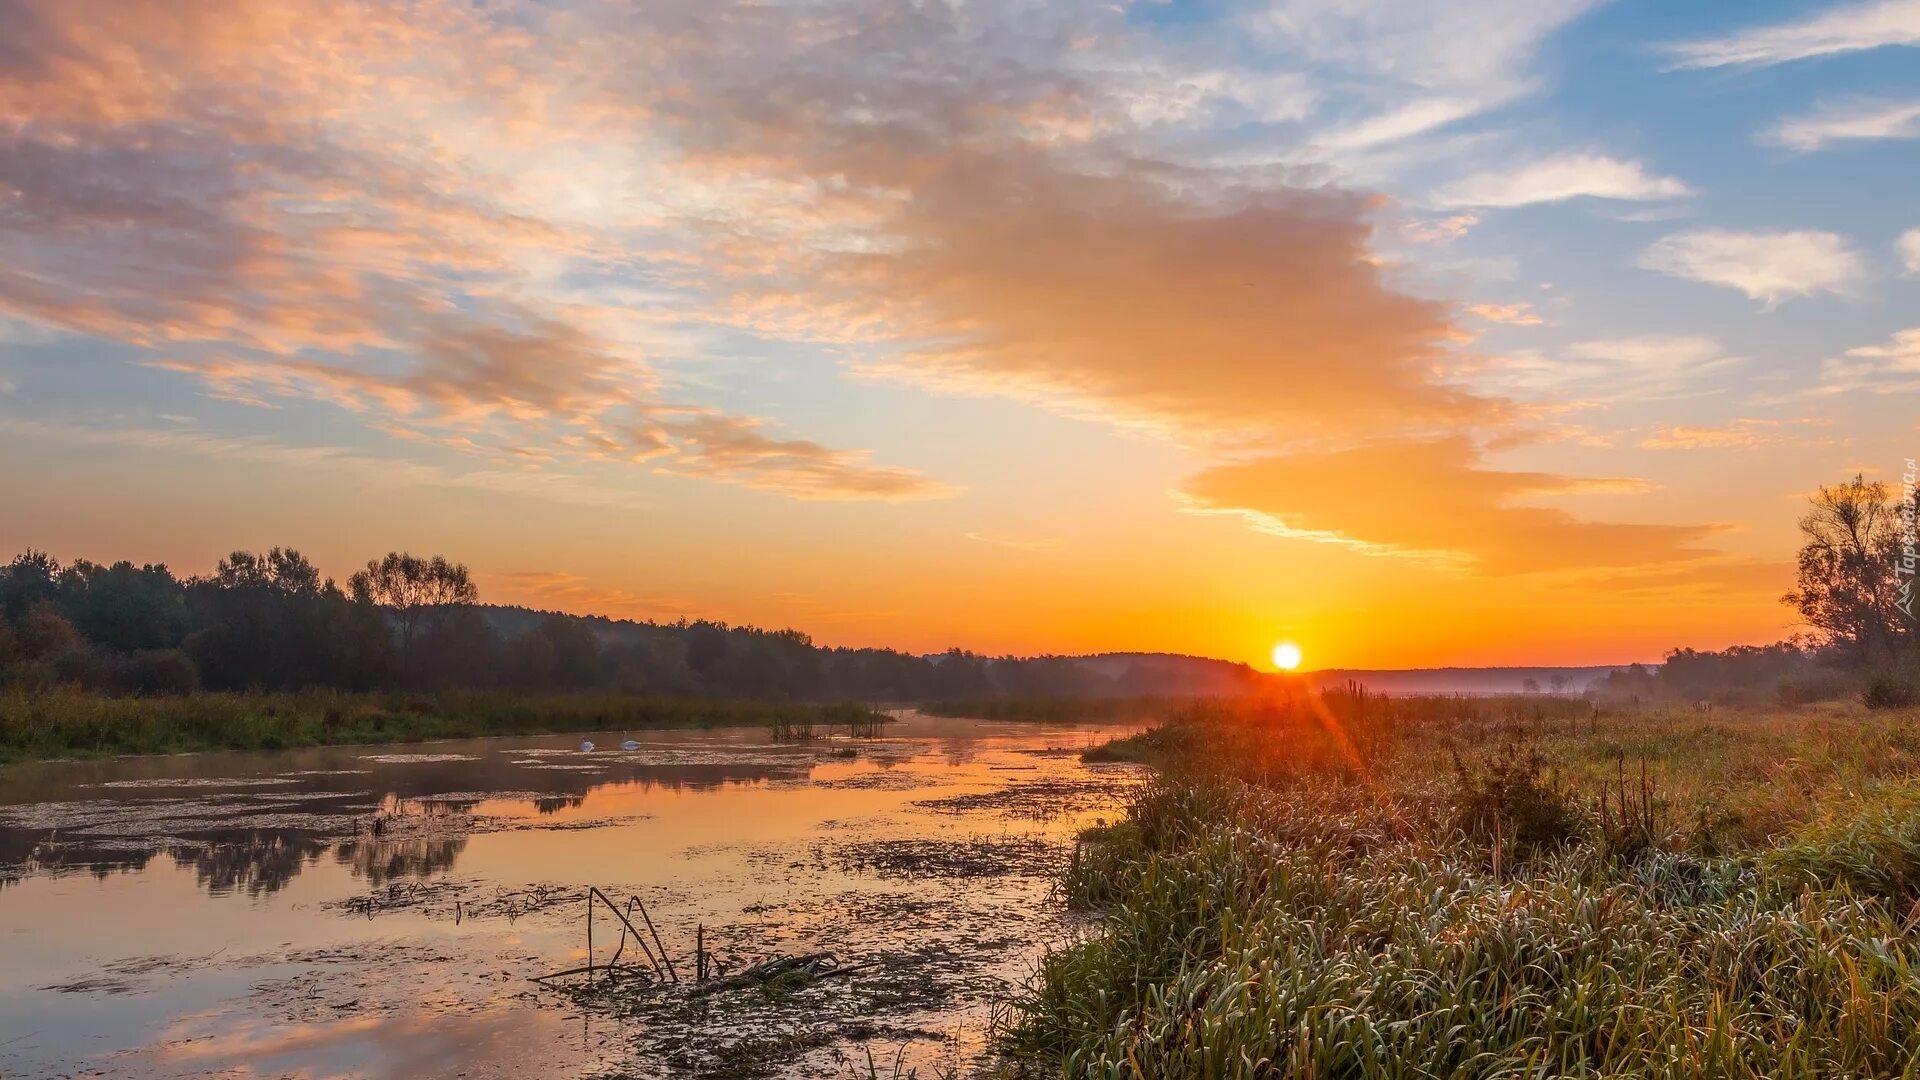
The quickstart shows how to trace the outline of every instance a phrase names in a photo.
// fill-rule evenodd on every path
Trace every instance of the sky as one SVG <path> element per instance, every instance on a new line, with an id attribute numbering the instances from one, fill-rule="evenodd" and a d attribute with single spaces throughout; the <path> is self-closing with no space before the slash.
<path id="1" fill-rule="evenodd" d="M 820 643 L 1012 653 L 1160 650 L 1263 663 L 1275 640 L 1299 641 L 1309 667 L 1614 663 L 1785 637 L 1801 508 L 1820 483 L 1896 476 L 1920 444 L 1920 1 L 1683 3 L 1584 0 L 1084 2 L 330 0 L 0 0 L 0 548 L 207 571 L 224 552 L 292 544 L 338 578 L 390 549 L 441 553 L 472 566 L 484 600 L 627 618 L 706 618 L 809 631 Z"/>

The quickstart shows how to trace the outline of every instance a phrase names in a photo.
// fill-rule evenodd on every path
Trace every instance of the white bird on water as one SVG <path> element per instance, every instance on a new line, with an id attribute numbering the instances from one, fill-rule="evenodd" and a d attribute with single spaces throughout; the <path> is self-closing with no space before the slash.
<path id="1" fill-rule="evenodd" d="M 582 753 L 591 753 L 594 749 L 594 745 L 592 741 L 588 740 L 582 740 L 579 748 Z"/>
<path id="2" fill-rule="evenodd" d="M 640 743 L 636 740 L 630 738 L 621 743 L 621 748 L 626 751 L 633 751 L 639 749 Z"/>

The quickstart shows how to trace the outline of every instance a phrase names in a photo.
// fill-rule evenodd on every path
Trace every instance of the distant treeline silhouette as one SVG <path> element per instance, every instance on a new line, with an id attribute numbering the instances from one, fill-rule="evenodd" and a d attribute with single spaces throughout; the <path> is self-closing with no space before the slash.
<path id="1" fill-rule="evenodd" d="M 29 690 L 69 685 L 116 695 L 216 690 L 437 690 L 596 691 L 777 700 L 874 701 L 1235 692 L 1259 678 L 1246 666 L 1149 655 L 1100 665 L 1065 657 L 993 658 L 957 650 L 926 657 L 888 649 L 822 647 L 798 630 L 767 630 L 712 621 L 639 622 L 483 605 L 466 567 L 443 558 L 394 553 L 373 561 L 339 587 L 296 550 L 276 548 L 264 554 L 234 551 L 205 576 L 181 578 L 164 565 L 59 560 L 31 549 L 0 569 L 0 683 Z"/>

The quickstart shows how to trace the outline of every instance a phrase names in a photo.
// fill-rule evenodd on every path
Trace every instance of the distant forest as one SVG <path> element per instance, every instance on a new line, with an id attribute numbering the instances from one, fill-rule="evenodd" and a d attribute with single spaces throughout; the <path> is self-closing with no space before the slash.
<path id="1" fill-rule="evenodd" d="M 926 657 L 887 649 L 822 647 L 798 630 L 767 630 L 709 621 L 637 622 L 482 604 L 467 568 L 444 558 L 395 553 L 371 562 L 340 587 L 296 550 L 276 548 L 263 554 L 236 551 L 203 576 L 181 578 L 163 564 L 63 562 L 31 549 L 0 569 L 0 684 L 29 690 L 73 685 L 109 694 L 181 693 L 196 690 L 424 690 L 610 691 L 675 696 L 870 702 L 981 698 L 1231 694 L 1251 688 L 1262 677 L 1248 666 L 1170 656 L 994 658 L 957 650 Z"/>

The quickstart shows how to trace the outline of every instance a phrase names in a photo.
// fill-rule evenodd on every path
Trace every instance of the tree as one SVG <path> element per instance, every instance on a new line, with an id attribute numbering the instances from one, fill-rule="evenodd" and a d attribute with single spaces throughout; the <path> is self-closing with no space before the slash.
<path id="1" fill-rule="evenodd" d="M 307 558 L 295 549 L 274 547 L 265 556 L 238 550 L 220 561 L 208 583 L 218 588 L 229 590 L 251 589 L 286 596 L 318 596 L 323 587 L 320 573 Z"/>
<path id="2" fill-rule="evenodd" d="M 369 562 L 366 569 L 353 575 L 349 583 L 354 600 L 379 606 L 390 610 L 399 630 L 402 670 L 410 671 L 417 632 L 438 622 L 449 609 L 476 604 L 479 595 L 466 566 L 450 562 L 441 555 L 423 559 L 404 552 L 391 552 L 382 559 Z"/>
<path id="3" fill-rule="evenodd" d="M 61 653 L 79 649 L 84 645 L 81 636 L 71 623 L 50 604 L 42 603 L 31 610 L 15 625 L 13 633 L 14 648 L 20 658 L 31 661 L 51 658 Z"/>
<path id="4" fill-rule="evenodd" d="M 1538 694 L 1541 690 L 1541 685 L 1537 679 L 1529 677 L 1523 680 L 1523 691 L 1528 694 Z"/>
<path id="5" fill-rule="evenodd" d="M 212 575 L 189 582 L 187 595 L 197 629 L 186 644 L 206 685 L 217 689 L 290 688 L 338 683 L 345 663 L 342 625 L 347 605 L 344 596 L 298 550 L 275 548 L 263 555 L 238 550 L 221 560 Z"/>
<path id="6" fill-rule="evenodd" d="M 46 553 L 29 549 L 0 570 L 0 614 L 15 622 L 21 621 L 36 606 L 56 600 L 59 593 L 60 563 Z"/>
<path id="7" fill-rule="evenodd" d="M 1568 684 L 1568 680 L 1567 676 L 1561 673 L 1556 673 L 1550 677 L 1549 682 L 1551 689 L 1554 694 L 1561 694 L 1566 691 Z"/>
<path id="8" fill-rule="evenodd" d="M 1812 508 L 1799 525 L 1805 541 L 1798 555 L 1797 588 L 1783 597 L 1816 632 L 1823 644 L 1837 649 L 1863 665 L 1890 657 L 1912 636 L 1912 628 L 1897 605 L 1899 589 L 1895 566 L 1900 554 L 1902 524 L 1897 507 L 1890 502 L 1890 485 L 1857 477 L 1833 487 L 1822 486 L 1811 500 Z"/>
<path id="9" fill-rule="evenodd" d="M 59 580 L 59 603 L 84 638 L 96 646 L 123 652 L 174 648 L 180 645 L 190 628 L 183 584 L 162 563 L 139 566 L 124 560 L 107 567 L 81 559 L 61 572 Z"/>

